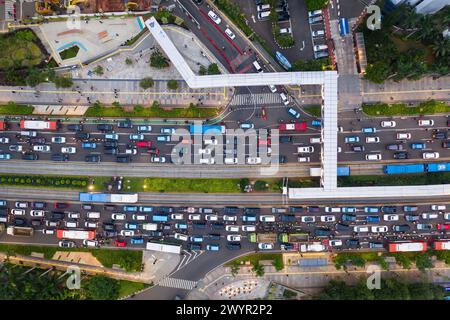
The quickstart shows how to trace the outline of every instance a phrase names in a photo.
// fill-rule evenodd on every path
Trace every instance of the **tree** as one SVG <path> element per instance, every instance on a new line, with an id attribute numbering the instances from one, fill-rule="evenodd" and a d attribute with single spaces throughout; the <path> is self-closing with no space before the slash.
<path id="1" fill-rule="evenodd" d="M 210 75 L 214 75 L 221 74 L 221 73 L 217 64 L 215 63 L 213 63 L 208 66 L 207 74 L 208 73 Z"/>
<path id="2" fill-rule="evenodd" d="M 238 272 L 240 267 L 238 262 L 237 261 L 233 261 L 233 262 L 230 268 L 230 272 L 233 277 L 235 277 L 236 276 Z"/>
<path id="3" fill-rule="evenodd" d="M 250 182 L 248 178 L 241 178 L 239 182 L 239 184 L 241 192 L 245 192 L 245 187 L 250 184 Z"/>
<path id="4" fill-rule="evenodd" d="M 444 57 L 450 54 L 450 39 L 448 38 L 440 37 L 431 47 L 436 57 Z"/>
<path id="5" fill-rule="evenodd" d="M 155 68 L 160 69 L 164 68 L 169 67 L 169 63 L 168 61 L 158 49 L 151 54 L 150 61 L 150 65 Z"/>
<path id="6" fill-rule="evenodd" d="M 86 295 L 89 299 L 98 300 L 117 300 L 119 296 L 119 283 L 117 280 L 113 279 L 103 276 L 94 276 L 88 280 L 86 284 L 84 284 L 83 289 L 86 293 Z"/>
<path id="7" fill-rule="evenodd" d="M 263 265 L 261 265 L 258 261 L 254 263 L 253 264 L 252 271 L 255 272 L 256 276 L 258 276 L 262 277 L 264 275 L 265 271 Z"/>
<path id="8" fill-rule="evenodd" d="M 71 78 L 67 77 L 56 77 L 54 80 L 55 86 L 58 88 L 69 88 L 73 86 L 73 82 Z"/>
<path id="9" fill-rule="evenodd" d="M 425 269 L 429 269 L 434 267 L 433 263 L 431 259 L 431 254 L 428 252 L 426 252 L 422 254 L 418 254 L 416 257 L 415 262 L 417 268 L 422 271 L 425 271 Z"/>
<path id="10" fill-rule="evenodd" d="M 125 60 L 125 64 L 128 65 L 132 65 L 133 63 L 133 62 L 130 58 L 126 58 Z"/>
<path id="11" fill-rule="evenodd" d="M 150 88 L 154 86 L 154 80 L 152 78 L 148 77 L 147 78 L 143 78 L 139 83 L 141 88 L 145 89 L 143 90 Z"/>
<path id="12" fill-rule="evenodd" d="M 257 191 L 263 191 L 268 189 L 267 182 L 262 180 L 257 180 L 254 185 L 254 189 Z"/>
<path id="13" fill-rule="evenodd" d="M 95 67 L 93 71 L 96 75 L 101 76 L 104 74 L 104 70 L 102 66 L 98 65 L 99 66 Z"/>
<path id="14" fill-rule="evenodd" d="M 389 65 L 384 62 L 380 61 L 378 61 L 373 64 L 369 64 L 366 69 L 365 71 L 364 78 L 371 81 L 375 83 L 383 83 L 387 78 L 389 74 L 390 70 L 390 69 Z"/>
<path id="15" fill-rule="evenodd" d="M 207 73 L 207 69 L 204 67 L 206 66 L 200 65 L 199 71 L 199 75 L 206 75 Z"/>
<path id="16" fill-rule="evenodd" d="M 167 83 L 167 87 L 171 90 L 175 90 L 178 89 L 178 82 L 175 80 L 169 80 Z"/>
<path id="17" fill-rule="evenodd" d="M 33 87 L 44 81 L 44 76 L 42 72 L 40 70 L 36 69 L 32 68 L 34 69 L 29 69 L 28 74 L 25 80 L 27 85 Z"/>

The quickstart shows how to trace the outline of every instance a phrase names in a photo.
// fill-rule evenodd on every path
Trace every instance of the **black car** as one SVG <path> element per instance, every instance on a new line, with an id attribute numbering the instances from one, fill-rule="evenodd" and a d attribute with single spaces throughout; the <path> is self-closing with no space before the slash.
<path id="1" fill-rule="evenodd" d="M 218 230 L 223 229 L 225 228 L 224 224 L 219 222 L 214 222 L 216 223 L 212 223 L 211 226 L 214 229 Z"/>
<path id="2" fill-rule="evenodd" d="M 227 243 L 226 247 L 230 250 L 240 250 L 241 248 L 241 244 L 237 242 L 235 243 L 232 242 L 230 243 L 231 242 Z"/>
<path id="3" fill-rule="evenodd" d="M 69 160 L 69 156 L 66 154 L 53 154 L 51 157 L 52 161 L 67 161 Z"/>
<path id="4" fill-rule="evenodd" d="M 104 236 L 108 238 L 112 238 L 117 236 L 118 234 L 118 232 L 116 231 L 106 231 L 106 229 L 103 233 Z"/>
<path id="5" fill-rule="evenodd" d="M 109 211 L 114 211 L 116 210 L 116 206 L 114 205 L 104 205 L 103 208 L 104 210 Z"/>
<path id="6" fill-rule="evenodd" d="M 114 148 L 118 147 L 118 142 L 114 140 L 106 140 L 104 143 L 104 148 Z"/>
<path id="7" fill-rule="evenodd" d="M 239 208 L 237 207 L 225 207 L 224 209 L 224 213 L 227 214 L 237 214 L 239 210 Z"/>
<path id="8" fill-rule="evenodd" d="M 351 227 L 348 225 L 340 223 L 338 223 L 335 225 L 336 231 L 345 232 L 349 232 L 353 230 L 352 227 Z"/>
<path id="9" fill-rule="evenodd" d="M 199 244 L 195 243 L 192 243 L 188 244 L 189 251 L 190 250 L 201 250 L 202 246 Z"/>
<path id="10" fill-rule="evenodd" d="M 450 149 L 450 141 L 443 141 L 442 144 L 442 148 Z"/>
<path id="11" fill-rule="evenodd" d="M 278 21 L 285 21 L 289 20 L 290 16 L 287 12 L 281 12 L 283 13 L 279 13 L 278 16 Z"/>
<path id="12" fill-rule="evenodd" d="M 381 208 L 381 212 L 386 213 L 388 213 L 393 214 L 397 212 L 397 208 L 394 206 L 382 206 Z"/>
<path id="13" fill-rule="evenodd" d="M 317 206 L 308 206 L 307 208 L 307 212 L 311 213 L 315 213 L 320 212 L 320 208 Z"/>
<path id="14" fill-rule="evenodd" d="M 346 241 L 346 245 L 350 248 L 359 248 L 360 246 L 359 240 L 357 239 L 347 239 Z"/>
<path id="15" fill-rule="evenodd" d="M 113 130 L 113 126 L 110 124 L 98 124 L 97 126 L 97 130 L 98 130 L 102 132 L 109 132 Z"/>
<path id="16" fill-rule="evenodd" d="M 85 132 L 76 132 L 75 137 L 75 139 L 80 140 L 88 140 L 90 138 L 90 134 Z"/>
<path id="17" fill-rule="evenodd" d="M 393 227 L 393 231 L 396 232 L 408 232 L 410 230 L 410 226 L 405 224 L 406 225 L 394 225 Z"/>
<path id="18" fill-rule="evenodd" d="M 436 139 L 447 139 L 447 132 L 441 131 L 439 131 L 435 130 L 433 134 L 433 138 Z"/>
<path id="19" fill-rule="evenodd" d="M 295 215 L 291 214 L 282 214 L 281 217 L 281 221 L 284 222 L 295 222 Z"/>
<path id="20" fill-rule="evenodd" d="M 85 162 L 100 162 L 101 160 L 100 155 L 89 155 L 85 156 Z"/>
<path id="21" fill-rule="evenodd" d="M 116 148 L 104 148 L 104 154 L 112 155 L 116 155 L 118 153 L 118 149 Z"/>
<path id="22" fill-rule="evenodd" d="M 46 140 L 44 137 L 34 137 L 29 139 L 29 143 L 36 144 L 45 144 Z"/>
<path id="23" fill-rule="evenodd" d="M 37 154 L 33 153 L 26 153 L 22 154 L 22 160 L 38 160 L 38 158 L 39 158 Z"/>
<path id="24" fill-rule="evenodd" d="M 19 218 L 15 218 L 13 223 L 14 223 L 15 226 L 22 226 L 26 225 L 26 223 L 25 219 Z"/>
<path id="25" fill-rule="evenodd" d="M 279 139 L 280 143 L 291 143 L 292 141 L 292 136 L 280 136 Z"/>
<path id="26" fill-rule="evenodd" d="M 206 223 L 196 222 L 198 223 L 193 223 L 192 225 L 193 229 L 205 229 L 206 227 Z"/>
<path id="27" fill-rule="evenodd" d="M 34 226 L 41 226 L 43 222 L 42 221 L 41 219 L 35 219 L 31 220 L 31 225 Z"/>
<path id="28" fill-rule="evenodd" d="M 283 250 L 292 250 L 294 249 L 294 245 L 291 243 L 281 243 L 280 247 L 282 251 Z"/>
<path id="29" fill-rule="evenodd" d="M 131 157 L 128 155 L 118 155 L 116 159 L 116 162 L 121 163 L 127 163 L 131 162 Z"/>
<path id="30" fill-rule="evenodd" d="M 63 212 L 52 212 L 51 217 L 51 219 L 58 220 L 63 220 L 65 217 L 65 213 Z"/>
<path id="31" fill-rule="evenodd" d="M 355 152 L 361 152 L 365 151 L 365 147 L 361 145 L 356 145 L 352 146 L 352 151 Z"/>
<path id="32" fill-rule="evenodd" d="M 215 234 L 211 233 L 209 234 L 208 235 L 209 239 L 212 240 L 219 240 L 221 239 L 221 235 L 219 234 Z"/>
<path id="33" fill-rule="evenodd" d="M 260 212 L 260 208 L 245 208 L 244 211 L 245 214 L 259 214 Z"/>
<path id="34" fill-rule="evenodd" d="M 157 208 L 158 212 L 165 213 L 171 213 L 173 212 L 173 208 L 171 207 L 166 207 L 162 206 L 164 207 L 159 207 Z"/>
<path id="35" fill-rule="evenodd" d="M 147 235 L 151 237 L 162 237 L 163 235 L 162 231 L 156 230 L 158 231 L 150 231 L 145 235 Z"/>
<path id="36" fill-rule="evenodd" d="M 303 207 L 295 207 L 291 206 L 290 208 L 289 206 L 289 212 L 294 213 L 299 213 L 303 212 Z"/>
<path id="37" fill-rule="evenodd" d="M 329 237 L 332 233 L 333 232 L 329 229 L 321 228 L 316 228 L 314 231 L 314 236 L 317 237 Z"/>
<path id="38" fill-rule="evenodd" d="M 122 122 L 118 122 L 118 127 L 121 128 L 132 128 L 133 126 L 131 122 L 129 121 L 120 121 Z"/>
<path id="39" fill-rule="evenodd" d="M 408 153 L 406 152 L 396 152 L 398 153 L 394 153 L 394 159 L 408 159 Z"/>
<path id="40" fill-rule="evenodd" d="M 38 209 L 42 209 L 46 207 L 46 203 L 44 202 L 33 202 L 32 205 L 32 207 Z"/>
<path id="41" fill-rule="evenodd" d="M 67 130 L 70 131 L 83 131 L 83 125 L 81 124 L 68 124 L 67 126 Z"/>
<path id="42" fill-rule="evenodd" d="M 197 5 L 201 5 L 203 2 L 203 0 L 193 0 L 193 2 Z"/>
<path id="43" fill-rule="evenodd" d="M 401 144 L 390 144 L 386 145 L 386 150 L 396 151 L 400 151 L 403 150 L 403 145 Z"/>

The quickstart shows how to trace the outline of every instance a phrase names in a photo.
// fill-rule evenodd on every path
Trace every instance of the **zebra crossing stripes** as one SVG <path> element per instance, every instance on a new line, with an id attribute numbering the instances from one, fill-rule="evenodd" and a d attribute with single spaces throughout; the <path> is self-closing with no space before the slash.
<path id="1" fill-rule="evenodd" d="M 191 290 L 197 285 L 197 281 L 194 281 L 182 279 L 168 277 L 163 279 L 157 284 L 160 286 L 174 288 L 189 290 Z"/>
<path id="2" fill-rule="evenodd" d="M 261 93 L 259 94 L 238 94 L 233 97 L 230 103 L 231 106 L 252 105 L 256 103 L 257 104 L 282 104 L 282 102 L 281 98 L 279 94 L 273 93 Z"/>

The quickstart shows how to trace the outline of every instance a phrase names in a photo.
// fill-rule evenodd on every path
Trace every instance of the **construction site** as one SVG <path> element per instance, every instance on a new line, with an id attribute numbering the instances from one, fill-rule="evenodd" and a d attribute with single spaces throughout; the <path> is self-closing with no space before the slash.
<path id="1" fill-rule="evenodd" d="M 78 6 L 83 14 L 92 13 L 115 12 L 138 11 L 145 11 L 150 10 L 154 0 L 137 0 L 133 1 L 123 0 L 37 0 L 35 2 L 36 12 L 42 15 L 53 15 L 66 14 L 69 7 L 74 6 Z"/>

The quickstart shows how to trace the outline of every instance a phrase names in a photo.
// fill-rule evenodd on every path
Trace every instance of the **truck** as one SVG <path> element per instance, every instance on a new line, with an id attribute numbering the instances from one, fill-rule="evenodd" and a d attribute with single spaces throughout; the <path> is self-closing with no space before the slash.
<path id="1" fill-rule="evenodd" d="M 278 236 L 278 238 L 279 242 L 284 243 L 293 243 L 304 242 L 309 240 L 309 236 L 308 233 L 280 233 Z"/>
<path id="2" fill-rule="evenodd" d="M 348 166 L 338 166 L 337 169 L 337 176 L 349 176 L 350 174 L 350 167 Z M 321 176 L 321 168 L 310 168 L 310 176 Z"/>
<path id="3" fill-rule="evenodd" d="M 20 123 L 20 129 L 37 130 L 48 130 L 55 131 L 59 128 L 56 121 L 49 121 L 29 120 L 21 120 Z"/>
<path id="4" fill-rule="evenodd" d="M 275 233 L 253 233 L 249 234 L 249 241 L 253 243 L 275 243 L 277 240 L 277 234 Z"/>
<path id="5" fill-rule="evenodd" d="M 279 125 L 279 131 L 306 131 L 307 129 L 307 122 L 303 121 L 304 122 L 290 123 L 283 123 Z"/>
<path id="6" fill-rule="evenodd" d="M 327 249 L 327 247 L 320 242 L 314 242 L 310 243 L 303 243 L 299 245 L 299 251 L 302 252 L 319 252 L 326 251 Z"/>
<path id="7" fill-rule="evenodd" d="M 191 124 L 189 130 L 190 130 L 190 134 L 221 134 L 225 133 L 226 128 L 224 127 L 226 126 L 216 125 L 201 125 Z"/>
<path id="8" fill-rule="evenodd" d="M 176 244 L 169 244 L 158 242 L 153 242 L 149 241 L 146 246 L 146 250 L 151 250 L 155 251 L 173 253 L 180 254 L 181 252 L 181 247 L 183 246 Z"/>
<path id="9" fill-rule="evenodd" d="M 90 231 L 86 230 L 75 230 L 57 229 L 57 231 L 56 235 L 58 239 L 68 239 L 89 240 L 93 240 L 96 236 L 96 231 L 94 230 Z"/>
<path id="10" fill-rule="evenodd" d="M 25 236 L 29 237 L 33 236 L 34 232 L 34 229 L 30 227 L 23 227 L 9 226 L 11 227 L 7 227 L 7 234 L 13 236 Z"/>
<path id="11" fill-rule="evenodd" d="M 80 192 L 79 195 L 79 201 L 82 202 L 90 202 L 113 203 L 134 203 L 138 202 L 138 195 L 137 193 L 133 194 L 114 194 L 98 193 L 84 192 Z"/>
<path id="12" fill-rule="evenodd" d="M 426 165 L 427 171 L 428 172 L 446 172 L 450 171 L 450 162 L 446 162 L 448 163 L 430 163 Z"/>
<path id="13" fill-rule="evenodd" d="M 0 121 L 0 131 L 4 131 L 7 130 L 7 123 L 4 121 Z"/>
<path id="14" fill-rule="evenodd" d="M 423 241 L 400 241 L 398 242 L 392 242 L 388 243 L 388 251 L 391 252 L 417 252 L 421 251 L 423 252 L 427 250 L 427 243 Z"/>
<path id="15" fill-rule="evenodd" d="M 425 165 L 423 164 L 408 164 L 404 165 L 385 165 L 383 168 L 384 173 L 387 174 L 404 174 L 421 173 L 425 172 Z"/>
<path id="16" fill-rule="evenodd" d="M 441 241 L 434 241 L 432 245 L 435 250 L 450 250 L 450 240 L 445 240 Z"/>

